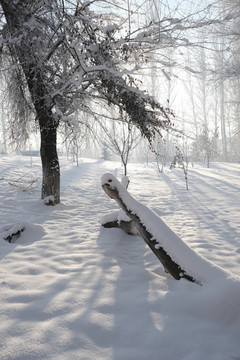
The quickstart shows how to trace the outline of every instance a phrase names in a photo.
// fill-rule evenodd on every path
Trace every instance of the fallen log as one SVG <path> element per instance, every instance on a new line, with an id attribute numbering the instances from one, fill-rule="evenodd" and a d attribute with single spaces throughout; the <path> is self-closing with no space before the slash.
<path id="1" fill-rule="evenodd" d="M 145 206 L 136 201 L 112 174 L 105 174 L 102 178 L 102 187 L 108 196 L 116 201 L 120 207 L 129 218 L 129 221 L 117 221 L 117 219 L 111 220 L 111 223 L 107 222 L 102 226 L 109 227 L 118 227 L 130 234 L 136 234 L 140 236 L 150 248 L 160 261 L 162 264 L 166 272 L 170 273 L 175 279 L 179 280 L 183 278 L 189 281 L 200 284 L 200 282 L 192 276 L 180 266 L 172 256 L 169 249 L 164 248 L 164 243 L 172 239 L 167 239 L 163 242 L 159 240 L 154 231 L 151 231 L 151 227 L 155 229 L 158 227 L 160 233 L 162 228 L 169 237 L 174 238 L 174 241 L 182 241 L 176 234 L 172 232 L 162 220 L 158 216 Z M 184 242 L 183 246 L 187 246 Z"/>

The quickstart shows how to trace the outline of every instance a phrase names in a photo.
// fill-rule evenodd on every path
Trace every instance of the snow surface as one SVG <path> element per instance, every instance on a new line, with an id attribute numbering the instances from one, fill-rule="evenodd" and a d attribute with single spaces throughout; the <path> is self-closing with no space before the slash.
<path id="1" fill-rule="evenodd" d="M 203 258 L 207 259 L 203 277 L 209 273 L 210 280 L 200 286 L 184 280 L 177 281 L 166 276 L 159 261 L 139 237 L 127 235 L 119 229 L 106 229 L 99 226 L 102 216 L 114 213 L 118 210 L 117 204 L 109 199 L 101 188 L 100 178 L 105 172 L 112 173 L 120 180 L 123 170 L 117 163 L 88 159 L 83 159 L 78 167 L 72 165 L 65 159 L 61 159 L 62 192 L 61 205 L 47 208 L 40 199 L 40 188 L 22 192 L 1 179 L 0 184 L 1 215 L 0 220 L 0 360 L 31 360 L 35 359 L 64 360 L 161 360 L 203 360 L 240 360 L 240 280 L 240 228 L 239 215 L 240 193 L 240 164 L 215 163 L 210 170 L 200 166 L 189 169 L 189 191 L 185 191 L 185 181 L 181 168 L 159 174 L 155 165 L 129 164 L 130 183 L 128 190 L 139 202 L 153 210 L 171 230 Z M 29 157 L 0 156 L 0 178 L 12 179 L 25 174 L 37 177 L 41 176 L 40 158 L 34 158 L 32 166 Z M 24 225 L 25 229 L 13 244 L 2 240 L 11 227 L 15 229 Z M 196 264 L 185 258 L 191 268 Z M 212 268 L 217 270 L 212 278 Z"/>

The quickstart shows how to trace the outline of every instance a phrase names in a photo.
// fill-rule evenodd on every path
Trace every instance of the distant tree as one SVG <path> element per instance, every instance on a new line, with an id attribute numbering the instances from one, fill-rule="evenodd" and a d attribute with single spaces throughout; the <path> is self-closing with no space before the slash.
<path id="1" fill-rule="evenodd" d="M 104 141 L 103 140 L 102 147 L 101 159 L 106 160 L 108 161 L 112 159 L 111 152 L 111 151 L 108 144 Z"/>
<path id="2" fill-rule="evenodd" d="M 183 153 L 177 145 L 176 147 L 176 151 L 172 161 L 170 165 L 170 169 L 173 169 L 178 166 L 179 167 L 183 170 L 185 181 L 187 191 L 189 189 L 188 182 L 188 161 L 187 157 L 185 160 Z"/>
<path id="3" fill-rule="evenodd" d="M 201 160 L 206 161 L 207 166 L 209 169 L 210 163 L 210 159 L 217 154 L 218 150 L 218 129 L 217 127 L 214 131 L 210 131 L 208 127 L 204 126 L 200 134 L 199 133 L 198 141 L 193 142 L 192 148 L 193 156 L 196 160 Z"/>
<path id="4" fill-rule="evenodd" d="M 60 133 L 62 139 L 62 145 L 66 145 L 64 146 L 68 159 L 70 155 L 73 162 L 76 162 L 77 167 L 79 164 L 79 157 L 86 151 L 89 146 L 88 142 L 89 143 L 91 135 L 91 130 L 90 125 L 88 122 L 88 118 L 87 114 L 80 114 L 76 111 L 75 115 L 73 119 L 67 123 L 64 123 L 59 126 L 58 132 Z M 82 126 L 83 122 L 84 118 L 84 126 Z"/>
<path id="5" fill-rule="evenodd" d="M 228 161 L 230 160 L 229 155 L 233 154 L 233 159 L 239 158 L 240 155 L 239 148 L 235 146 L 239 139 L 237 134 L 240 127 L 239 112 L 239 77 L 240 73 L 239 66 L 240 44 L 240 36 L 239 32 L 240 24 L 239 16 L 240 12 L 240 4 L 238 0 L 220 0 L 214 4 L 215 12 L 219 14 L 219 19 L 223 20 L 216 25 L 214 32 L 215 66 L 214 72 L 215 74 L 215 83 L 217 83 L 217 95 L 219 99 L 219 111 L 217 113 L 219 120 L 219 141 L 221 141 L 223 160 Z"/>
<path id="6" fill-rule="evenodd" d="M 157 167 L 159 172 L 163 172 L 163 169 L 167 162 L 168 156 L 169 155 L 168 152 L 169 148 L 168 143 L 169 142 L 164 139 L 157 137 L 156 141 L 155 142 L 155 151 Z"/>
<path id="7" fill-rule="evenodd" d="M 140 133 L 136 127 L 126 120 L 122 119 L 123 120 L 115 120 L 110 127 L 107 123 L 101 122 L 101 127 L 105 135 L 105 139 L 103 143 L 105 150 L 109 156 L 109 152 L 118 156 L 121 160 L 121 162 L 124 168 L 124 175 L 127 176 L 127 167 L 129 159 L 130 152 L 137 147 L 140 141 L 141 137 Z M 105 156 L 106 161 L 107 160 Z"/>

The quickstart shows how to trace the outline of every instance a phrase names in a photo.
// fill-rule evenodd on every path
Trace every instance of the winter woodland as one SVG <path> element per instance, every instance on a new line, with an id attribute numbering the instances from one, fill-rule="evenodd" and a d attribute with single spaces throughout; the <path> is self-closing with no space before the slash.
<path id="1" fill-rule="evenodd" d="M 240 3 L 236 0 L 47 0 L 0 0 L 0 34 L 1 48 L 0 81 L 0 193 L 1 207 L 0 230 L 0 360 L 7 360 L 91 360 L 178 360 L 240 360 L 239 334 L 240 330 L 240 227 L 239 223 L 240 183 L 240 72 L 239 68 L 240 18 Z"/>
<path id="2" fill-rule="evenodd" d="M 159 1 L 155 0 L 138 2 L 133 0 L 119 1 L 59 1 L 41 2 L 27 1 L 15 2 L 2 1 L 1 74 L 1 102 L 0 151 L 5 154 L 14 152 L 36 154 L 42 149 L 43 170 L 50 171 L 46 163 L 53 162 L 57 178 L 58 166 L 57 153 L 64 154 L 76 161 L 82 156 L 115 160 L 119 158 L 124 165 L 128 159 L 136 161 L 147 161 L 155 159 L 160 165 L 172 160 L 178 147 L 188 162 L 203 161 L 209 166 L 211 161 L 239 162 L 239 138 L 240 134 L 239 115 L 238 26 L 239 5 L 237 1 L 177 1 Z M 49 149 L 44 149 L 46 142 L 43 137 L 53 136 L 52 143 L 57 142 L 51 158 L 44 160 Z M 47 181 L 43 180 L 43 197 L 51 195 L 47 189 Z M 45 130 L 45 121 L 51 122 L 51 134 Z M 42 115 L 43 106 L 47 114 Z"/>

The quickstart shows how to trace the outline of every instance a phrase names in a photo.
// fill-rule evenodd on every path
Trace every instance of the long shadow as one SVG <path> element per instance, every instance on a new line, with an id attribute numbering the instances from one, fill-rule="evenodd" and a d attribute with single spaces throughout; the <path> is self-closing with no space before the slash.
<path id="1" fill-rule="evenodd" d="M 26 341 L 26 346 L 18 350 L 19 358 L 30 360 L 34 358 L 43 359 L 55 359 L 59 354 L 67 359 L 73 354 L 73 358 L 86 359 L 98 358 L 98 351 L 101 351 L 101 359 L 106 358 L 115 360 L 130 359 L 144 360 L 150 358 L 154 360 L 159 360 L 158 342 L 161 336 L 161 319 L 156 326 L 151 315 L 160 311 L 149 297 L 149 292 L 151 288 L 151 282 L 162 278 L 156 273 L 145 270 L 146 261 L 150 262 L 144 243 L 140 238 L 128 236 L 120 230 L 101 230 L 96 244 L 90 242 L 88 249 L 85 238 L 79 246 L 79 252 L 70 255 L 61 251 L 52 253 L 47 243 L 43 242 L 38 246 L 46 247 L 45 257 L 38 260 L 36 266 L 20 269 L 21 262 L 19 262 L 14 274 L 10 274 L 2 285 L 1 293 L 5 298 L 1 312 L 4 320 L 7 316 L 12 320 L 4 323 L 4 335 L 0 340 L 0 357 L 5 359 L 5 348 L 9 357 L 17 360 L 16 351 L 12 345 L 19 346 Z M 34 348 L 26 347 L 36 337 Z M 14 308 L 14 317 L 10 316 Z M 13 287 L 13 291 L 9 291 L 9 287 Z M 44 269 L 51 269 L 50 273 Z"/>
<path id="2" fill-rule="evenodd" d="M 208 182 L 207 184 L 216 191 L 218 191 L 221 193 L 224 189 L 224 191 L 228 191 L 239 192 L 239 186 L 233 185 L 230 181 L 224 180 L 215 176 L 215 173 L 211 173 L 209 170 L 209 173 L 205 174 L 198 172 L 197 170 L 191 169 L 189 173 L 189 175 L 190 179 L 193 174 L 197 179 L 197 181 L 201 181 L 202 183 L 206 183 L 207 180 Z M 212 185 L 209 183 L 209 179 L 210 181 L 212 180 L 214 181 L 214 185 Z M 226 174 L 225 176 L 226 180 L 228 178 L 228 174 Z M 193 186 L 194 184 L 194 179 L 192 182 Z"/>
<path id="3" fill-rule="evenodd" d="M 98 324 L 91 324 L 91 317 L 94 312 L 96 302 L 99 297 L 103 281 L 102 274 L 96 274 L 90 261 L 83 263 L 81 261 L 81 256 L 76 257 L 76 265 L 75 270 L 72 266 L 64 265 L 65 259 L 51 260 L 51 268 L 56 261 L 56 270 L 52 269 L 51 275 L 44 274 L 44 263 L 40 273 L 24 274 L 15 278 L 20 280 L 20 286 L 15 285 L 14 292 L 8 293 L 8 301 L 1 310 L 4 321 L 7 316 L 12 320 L 4 323 L 4 335 L 0 340 L 0 355 L 1 359 L 16 359 L 23 358 L 27 360 L 38 359 L 55 359 L 60 356 L 70 360 L 72 352 L 77 359 L 91 359 L 90 354 L 98 353 L 93 348 L 92 350 L 88 340 L 91 339 L 96 345 L 99 334 Z M 33 288 L 22 292 L 21 285 L 25 277 L 30 285 L 30 275 Z M 14 309 L 14 318 L 11 319 L 11 309 Z M 61 272 L 59 272 L 59 266 L 58 261 L 61 261 Z M 8 282 L 4 286 L 8 287 L 12 285 Z M 90 292 L 89 284 L 93 284 Z M 20 346 L 17 353 L 16 355 L 16 349 Z M 2 288 L 2 294 L 6 291 Z M 31 346 L 31 342 L 34 342 L 34 346 Z M 20 345 L 25 342 L 25 346 Z M 101 337 L 99 340 L 101 346 Z"/>
<path id="4" fill-rule="evenodd" d="M 162 281 L 165 285 L 167 280 L 161 265 L 151 252 L 146 247 L 142 239 L 136 236 L 130 236 L 119 229 L 104 229 L 102 228 L 97 242 L 99 248 L 104 256 L 103 261 L 105 269 L 111 274 L 111 270 L 114 266 L 116 277 L 113 276 L 114 296 L 114 303 L 110 305 L 102 304 L 99 310 L 104 313 L 108 313 L 112 315 L 114 319 L 114 326 L 109 337 L 109 341 L 108 346 L 112 347 L 114 360 L 131 359 L 146 360 L 144 359 L 159 360 L 159 352 L 158 345 L 161 341 L 161 333 L 163 325 L 161 318 L 160 309 L 156 309 L 156 305 L 151 300 L 151 282 L 159 278 L 159 285 Z M 158 271 L 153 272 L 146 269 L 146 263 L 149 256 L 148 250 L 153 257 L 150 261 Z M 158 321 L 154 324 L 153 315 L 156 311 L 158 314 Z M 164 295 L 159 290 L 159 298 Z M 106 273 L 106 278 L 110 275 Z M 163 277 L 159 276 L 159 273 L 163 275 Z"/>
<path id="5" fill-rule="evenodd" d="M 162 174 L 162 176 L 174 195 L 178 199 L 178 203 L 183 205 L 182 211 L 187 213 L 196 218 L 200 227 L 200 232 L 202 226 L 210 229 L 216 233 L 218 239 L 215 244 L 219 246 L 219 240 L 221 239 L 227 242 L 231 238 L 231 243 L 238 247 L 239 245 L 237 240 L 239 237 L 239 233 L 237 229 L 230 224 L 230 219 L 224 211 L 224 208 L 221 209 L 221 203 L 219 207 L 214 203 L 214 208 L 217 208 L 217 213 L 211 209 L 211 204 L 216 201 L 220 201 L 218 198 L 218 194 L 221 196 L 220 199 L 224 198 L 225 194 L 228 196 L 228 191 L 223 192 L 223 190 L 214 186 L 206 182 L 209 177 L 203 175 L 200 180 L 198 177 L 196 184 L 193 177 L 190 181 L 190 190 L 188 191 L 182 188 L 180 184 L 173 181 L 167 174 Z M 206 187 L 212 189 L 212 193 L 206 194 L 204 190 Z M 229 191 L 235 192 L 237 188 L 230 186 Z M 180 178 L 182 174 L 176 171 L 176 176 Z M 184 209 L 186 202 L 186 197 L 187 199 L 188 209 Z M 202 188 L 196 185 L 200 183 L 204 186 Z M 212 238 L 213 243 L 216 241 Z M 206 181 L 202 179 L 206 177 Z M 228 186 L 229 183 L 225 182 Z M 197 178 L 198 174 L 196 174 Z"/>

